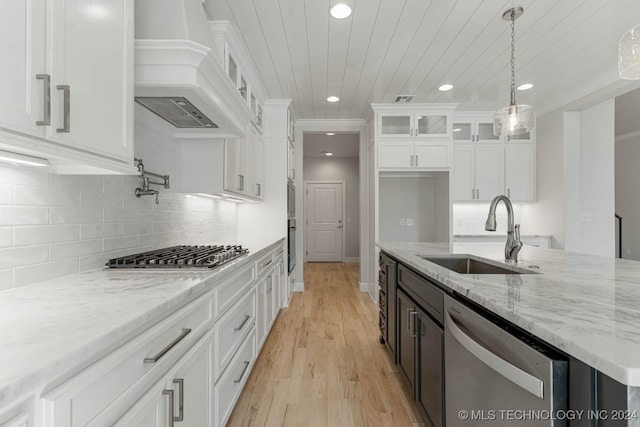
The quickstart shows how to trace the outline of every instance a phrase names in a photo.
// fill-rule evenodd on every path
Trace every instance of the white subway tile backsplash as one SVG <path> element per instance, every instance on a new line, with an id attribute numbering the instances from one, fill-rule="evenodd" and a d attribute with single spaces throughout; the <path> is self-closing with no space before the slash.
<path id="1" fill-rule="evenodd" d="M 47 187 L 49 182 L 49 175 L 44 172 L 34 171 L 33 169 L 7 166 L 0 166 L 0 182 L 4 184 L 21 185 Z"/>
<path id="2" fill-rule="evenodd" d="M 11 269 L 8 269 L 4 270 L 0 270 L 0 291 L 4 290 L 9 289 L 12 287 L 12 271 Z"/>
<path id="3" fill-rule="evenodd" d="M 58 189 L 25 186 L 14 186 L 13 204 L 17 205 L 38 206 L 50 206 L 75 207 L 79 207 L 79 194 L 76 190 Z"/>
<path id="4" fill-rule="evenodd" d="M 63 208 L 51 207 L 51 224 L 66 224 L 95 223 L 102 222 L 103 218 L 103 209 L 99 208 Z"/>
<path id="5" fill-rule="evenodd" d="M 0 248 L 12 246 L 13 244 L 13 228 L 9 227 L 0 227 Z"/>
<path id="6" fill-rule="evenodd" d="M 92 224 L 80 224 L 80 238 L 84 240 L 89 239 L 118 236 L 123 234 L 123 224 L 115 223 L 96 223 Z"/>
<path id="7" fill-rule="evenodd" d="M 107 194 L 99 193 L 82 192 L 80 196 L 80 207 L 85 208 L 123 208 L 124 202 L 124 197 L 122 194 L 112 193 Z"/>
<path id="8" fill-rule="evenodd" d="M 38 226 L 30 226 L 14 227 L 14 246 L 21 246 L 60 242 L 78 240 L 80 227 L 79 225 L 60 225 L 56 226 L 44 225 Z"/>
<path id="9" fill-rule="evenodd" d="M 108 259 L 178 244 L 206 244 L 236 242 L 237 206 L 233 203 L 200 198 L 191 198 L 160 188 L 160 204 L 156 206 L 154 197 L 135 198 L 134 189 L 142 184 L 137 176 L 88 176 L 50 175 L 39 171 L 0 166 L 0 291 L 11 287 L 20 286 L 92 269 L 103 268 Z"/>
<path id="10" fill-rule="evenodd" d="M 140 246 L 140 238 L 139 235 L 127 236 L 104 238 L 104 252 L 109 252 L 122 249 L 130 248 L 134 248 Z"/>
<path id="11" fill-rule="evenodd" d="M 13 188 L 11 185 L 5 184 L 7 185 L 0 184 L 0 205 L 11 205 L 13 202 Z"/>
<path id="12" fill-rule="evenodd" d="M 46 244 L 39 246 L 17 247 L 2 249 L 0 251 L 0 269 L 4 269 L 18 266 L 42 263 L 49 261 L 49 248 Z"/>
<path id="13" fill-rule="evenodd" d="M 55 260 L 73 257 L 77 258 L 83 255 L 88 255 L 102 252 L 102 246 L 103 248 L 102 240 L 97 239 L 95 240 L 77 241 L 73 242 L 52 244 L 50 253 L 52 260 Z"/>
<path id="14" fill-rule="evenodd" d="M 15 268 L 14 271 L 14 287 L 26 285 L 43 281 L 76 273 L 78 272 L 78 262 L 77 258 L 73 258 L 66 260 L 31 266 Z"/>
<path id="15" fill-rule="evenodd" d="M 12 206 L 0 206 L 0 226 L 6 225 L 10 226 L 13 225 L 18 225 L 47 224 L 49 221 L 49 208 L 45 207 L 34 207 Z"/>

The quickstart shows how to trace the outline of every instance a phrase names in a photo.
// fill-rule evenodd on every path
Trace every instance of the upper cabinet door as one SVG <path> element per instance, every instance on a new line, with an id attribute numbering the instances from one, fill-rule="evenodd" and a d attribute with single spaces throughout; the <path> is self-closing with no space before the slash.
<path id="1" fill-rule="evenodd" d="M 474 125 L 473 121 L 467 120 L 455 120 L 452 125 L 452 139 L 457 142 L 463 142 L 467 143 L 471 142 L 475 142 Z"/>
<path id="2" fill-rule="evenodd" d="M 378 158 L 377 162 L 378 168 L 410 168 L 414 167 L 413 142 L 393 142 L 379 142 L 377 145 L 377 152 Z"/>
<path id="3" fill-rule="evenodd" d="M 2 75 L 0 82 L 0 127 L 38 137 L 44 137 L 50 105 L 47 101 L 48 89 L 50 83 L 45 66 L 45 0 L 8 0 L 0 3 L 0 56 L 3 62 Z"/>
<path id="4" fill-rule="evenodd" d="M 474 147 L 470 146 L 454 146 L 453 150 L 452 191 L 454 201 L 470 201 L 476 199 L 474 176 Z"/>
<path id="5" fill-rule="evenodd" d="M 49 1 L 48 36 L 52 50 L 47 62 L 52 72 L 52 126 L 48 127 L 47 138 L 65 145 L 86 150 L 97 154 L 132 162 L 133 152 L 133 2 L 122 0 L 102 0 L 91 2 L 81 0 Z"/>
<path id="6" fill-rule="evenodd" d="M 415 113 L 414 118 L 415 122 L 413 135 L 416 137 L 425 138 L 425 137 L 432 138 L 450 138 L 451 134 L 450 127 L 450 119 L 448 114 L 433 112 L 424 112 L 422 113 Z"/>
<path id="7" fill-rule="evenodd" d="M 493 125 L 493 121 L 478 121 L 476 125 L 476 142 L 486 142 L 495 143 L 500 142 L 500 137 L 494 134 Z"/>
<path id="8" fill-rule="evenodd" d="M 535 169 L 535 160 L 536 152 L 534 144 L 515 144 L 513 145 L 506 145 L 505 150 L 505 188 L 506 194 L 512 201 L 525 202 L 530 202 L 535 201 L 535 180 L 536 176 Z"/>
<path id="9" fill-rule="evenodd" d="M 378 137 L 384 138 L 397 137 L 407 138 L 413 136 L 413 117 L 411 113 L 380 113 L 378 117 Z"/>
<path id="10" fill-rule="evenodd" d="M 486 146 L 478 146 L 474 147 L 474 175 L 476 194 L 476 200 L 480 200 L 491 201 L 494 197 L 503 193 L 502 157 L 503 149 L 499 144 Z"/>

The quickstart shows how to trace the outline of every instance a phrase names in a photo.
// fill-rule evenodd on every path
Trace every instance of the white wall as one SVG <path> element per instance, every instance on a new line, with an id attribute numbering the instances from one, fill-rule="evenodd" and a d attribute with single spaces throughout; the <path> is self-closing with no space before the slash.
<path id="1" fill-rule="evenodd" d="M 536 184 L 537 200 L 535 204 L 522 205 L 522 234 L 552 235 L 551 247 L 560 249 L 564 247 L 564 141 L 564 114 L 560 109 L 542 116 L 537 119 L 536 145 L 537 153 L 536 165 L 537 163 Z"/>
<path id="2" fill-rule="evenodd" d="M 622 239 L 622 258 L 640 260 L 640 201 L 638 183 L 640 183 L 640 135 L 616 142 L 615 149 L 615 194 L 616 212 L 623 218 L 622 227 L 623 232 Z"/>
<path id="3" fill-rule="evenodd" d="M 489 211 L 490 203 L 453 203 L 453 235 L 485 235 L 489 236 L 506 235 L 508 220 L 506 206 L 501 202 L 496 209 L 496 218 L 497 226 L 495 232 L 486 231 L 484 227 Z M 513 204 L 514 216 L 514 220 L 516 224 L 521 224 L 521 234 L 525 235 L 536 234 L 532 232 L 526 221 L 524 221 L 521 214 L 523 205 Z"/>
<path id="4" fill-rule="evenodd" d="M 315 157 L 304 157 L 304 181 L 325 181 L 334 180 L 345 181 L 346 189 L 346 218 L 344 219 L 345 241 L 345 261 L 357 261 L 360 256 L 360 210 L 359 206 L 360 202 L 359 193 L 359 158 L 355 157 L 346 157 L 342 158 L 334 157 L 327 157 L 323 158 Z"/>
<path id="5" fill-rule="evenodd" d="M 70 176 L 52 175 L 36 170 L 0 166 L 0 289 L 25 285 L 93 269 L 102 268 L 108 259 L 143 251 L 180 244 L 232 243 L 236 241 L 236 204 L 207 198 L 189 197 L 166 190 L 161 191 L 159 205 L 154 204 L 154 197 L 135 198 L 134 189 L 140 185 L 140 179 L 132 176 Z"/>

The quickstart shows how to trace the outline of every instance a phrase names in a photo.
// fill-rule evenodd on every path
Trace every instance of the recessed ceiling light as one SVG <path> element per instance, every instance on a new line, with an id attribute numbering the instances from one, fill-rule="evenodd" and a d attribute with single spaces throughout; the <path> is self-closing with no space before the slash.
<path id="1" fill-rule="evenodd" d="M 339 101 L 339 98 L 335 96 L 329 96 L 327 99 L 328 102 L 334 103 Z"/>
<path id="2" fill-rule="evenodd" d="M 448 91 L 452 89 L 453 87 L 453 85 L 451 84 L 444 84 L 437 88 L 441 91 Z"/>
<path id="3" fill-rule="evenodd" d="M 326 135 L 329 136 L 333 136 L 336 134 L 333 132 L 327 132 Z"/>
<path id="4" fill-rule="evenodd" d="M 326 156 L 332 156 L 333 154 L 332 152 L 322 151 L 321 154 L 324 154 Z"/>
<path id="5" fill-rule="evenodd" d="M 517 87 L 517 90 L 522 90 L 520 91 L 527 90 L 528 90 L 532 88 L 533 86 L 534 85 L 530 83 L 526 83 Z"/>
<path id="6" fill-rule="evenodd" d="M 347 5 L 342 3 L 338 3 L 331 8 L 330 11 L 331 16 L 332 16 L 337 19 L 343 19 L 348 17 L 351 15 L 352 11 L 351 7 Z"/>

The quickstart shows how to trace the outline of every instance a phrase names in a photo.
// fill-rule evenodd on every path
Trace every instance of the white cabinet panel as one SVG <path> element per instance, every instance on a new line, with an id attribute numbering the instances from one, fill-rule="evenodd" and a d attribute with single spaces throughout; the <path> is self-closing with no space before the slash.
<path id="1" fill-rule="evenodd" d="M 382 142 L 378 142 L 378 168 L 409 168 L 413 166 L 412 160 L 413 152 L 413 142 Z"/>
<path id="2" fill-rule="evenodd" d="M 114 427 L 165 427 L 168 423 L 168 395 L 162 393 L 165 389 L 164 385 L 164 381 L 160 381 L 132 406 L 130 410 L 119 420 L 114 425 Z"/>
<path id="3" fill-rule="evenodd" d="M 82 0 L 69 0 L 62 2 L 49 2 L 52 25 L 48 34 L 52 48 L 51 56 L 52 72 L 52 126 L 48 128 L 48 138 L 73 147 L 126 160 L 132 160 L 130 124 L 133 108 L 131 75 L 133 68 L 132 41 L 130 37 L 132 13 L 130 2 L 116 0 L 89 3 Z M 65 85 L 70 93 L 65 103 Z"/>
<path id="4" fill-rule="evenodd" d="M 494 146 L 481 146 L 475 147 L 474 171 L 476 194 L 477 200 L 491 200 L 496 196 L 502 193 L 502 147 L 498 145 Z"/>
<path id="5" fill-rule="evenodd" d="M 453 181 L 453 199 L 457 201 L 462 201 L 475 200 L 474 173 L 474 147 L 454 147 L 453 152 Z"/>
<path id="6" fill-rule="evenodd" d="M 450 165 L 449 154 L 449 143 L 414 143 L 414 167 L 421 168 L 430 168 L 447 167 Z"/>
<path id="7" fill-rule="evenodd" d="M 45 97 L 49 76 L 45 76 L 45 0 L 11 0 L 0 3 L 0 56 L 4 64 L 0 81 L 0 127 L 43 138 L 45 133 L 44 122 L 40 127 L 36 122 L 45 120 L 47 103 Z"/>
<path id="8" fill-rule="evenodd" d="M 535 146 L 532 144 L 514 144 L 505 146 L 505 187 L 507 195 L 512 201 L 535 201 Z"/>

